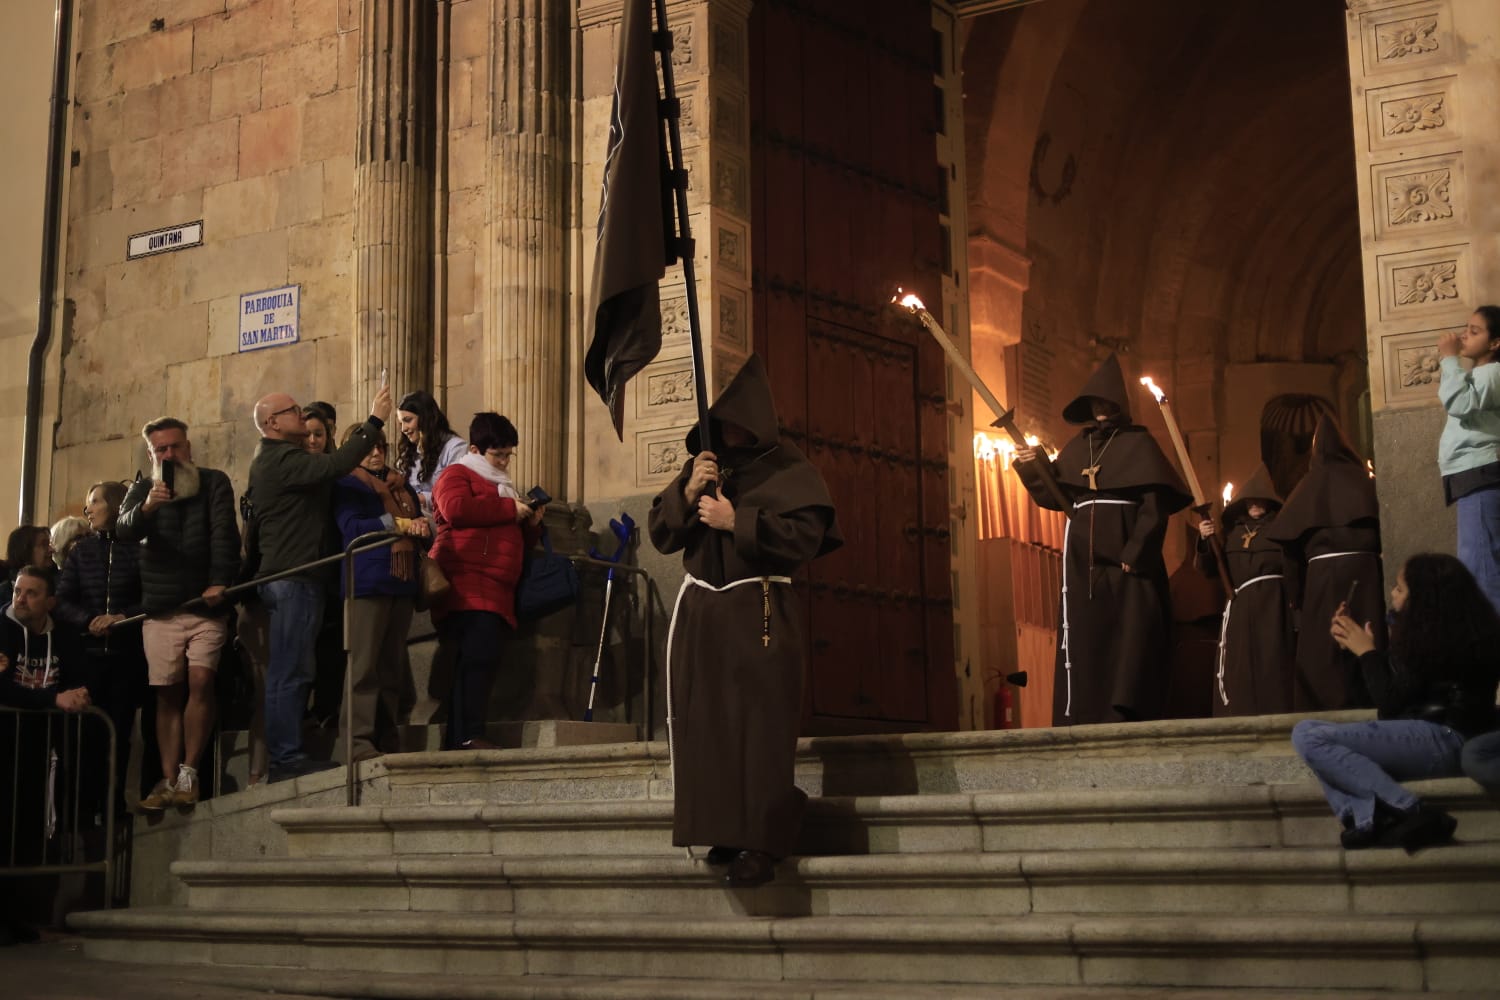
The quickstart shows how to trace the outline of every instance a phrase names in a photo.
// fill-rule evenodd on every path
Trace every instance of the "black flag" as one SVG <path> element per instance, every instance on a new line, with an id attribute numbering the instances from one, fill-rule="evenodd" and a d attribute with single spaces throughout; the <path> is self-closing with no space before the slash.
<path id="1" fill-rule="evenodd" d="M 658 285 L 668 261 L 667 235 L 670 206 L 665 183 L 668 176 L 650 19 L 651 0 L 626 0 L 620 34 L 611 125 L 598 224 L 591 296 L 595 311 L 591 342 L 584 362 L 587 380 L 610 409 L 616 434 L 621 435 L 625 384 L 654 358 L 661 348 L 661 315 Z"/>

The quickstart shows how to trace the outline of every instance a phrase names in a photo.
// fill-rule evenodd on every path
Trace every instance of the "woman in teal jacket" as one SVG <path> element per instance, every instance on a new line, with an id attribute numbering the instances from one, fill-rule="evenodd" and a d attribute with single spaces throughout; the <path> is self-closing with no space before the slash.
<path id="1" fill-rule="evenodd" d="M 1443 334 L 1439 341 L 1440 361 L 1439 397 L 1448 414 L 1439 444 L 1439 462 L 1447 504 L 1457 504 L 1458 523 L 1457 554 L 1491 602 L 1500 610 L 1500 364 L 1495 363 L 1500 357 L 1500 306 L 1487 305 L 1477 308 L 1462 332 Z M 1472 362 L 1472 368 L 1466 367 L 1461 359 Z"/>

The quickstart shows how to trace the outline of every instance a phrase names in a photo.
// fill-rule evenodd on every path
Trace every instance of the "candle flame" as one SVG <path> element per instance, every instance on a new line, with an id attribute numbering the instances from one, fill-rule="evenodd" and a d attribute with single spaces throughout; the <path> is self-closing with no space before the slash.
<path id="1" fill-rule="evenodd" d="M 1158 386 L 1150 376 L 1144 376 L 1139 379 L 1140 383 L 1148 389 L 1159 404 L 1165 402 L 1166 396 L 1165 392 Z"/>
<path id="2" fill-rule="evenodd" d="M 988 461 L 999 459 L 1006 466 L 1012 465 L 1018 446 L 1007 436 L 992 435 L 981 431 L 976 431 L 973 440 L 975 458 Z M 1056 462 L 1058 451 L 1045 449 L 1038 437 L 1033 434 L 1027 434 L 1024 438 L 1027 445 L 1033 447 L 1042 447 L 1049 460 Z"/>
<path id="3" fill-rule="evenodd" d="M 926 309 L 922 301 L 917 295 L 910 293 L 903 294 L 903 290 L 898 287 L 891 301 L 913 312 Z"/>
<path id="4" fill-rule="evenodd" d="M 1226 506 L 1231 503 L 1234 492 L 1234 484 L 1231 482 L 1227 482 L 1224 487 L 1222 493 L 1223 502 Z"/>
<path id="5" fill-rule="evenodd" d="M 1368 477 L 1372 479 L 1376 478 L 1376 475 L 1372 460 L 1367 459 L 1365 464 L 1366 466 Z"/>

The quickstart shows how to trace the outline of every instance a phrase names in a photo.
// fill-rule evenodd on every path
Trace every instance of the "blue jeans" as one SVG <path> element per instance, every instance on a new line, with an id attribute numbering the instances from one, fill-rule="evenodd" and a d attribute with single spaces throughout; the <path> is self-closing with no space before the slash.
<path id="1" fill-rule="evenodd" d="M 1402 786 L 1399 781 L 1458 775 L 1463 736 L 1446 726 L 1418 720 L 1388 720 L 1341 724 L 1306 719 L 1293 727 L 1292 746 L 1318 778 L 1330 807 L 1346 828 L 1368 829 L 1374 825 L 1377 800 L 1396 812 L 1407 812 L 1418 807 L 1419 799 Z"/>
<path id="2" fill-rule="evenodd" d="M 1461 756 L 1461 765 L 1464 774 L 1491 793 L 1500 793 L 1500 731 L 1493 731 L 1471 738 L 1464 745 Z"/>
<path id="3" fill-rule="evenodd" d="M 260 585 L 258 591 L 269 616 L 269 650 L 265 686 L 265 738 L 270 767 L 276 768 L 289 766 L 305 758 L 302 748 L 302 722 L 315 672 L 314 645 L 323 613 L 324 590 L 319 584 L 288 578 Z"/>
<path id="4" fill-rule="evenodd" d="M 1474 577 L 1481 589 L 1496 608 L 1500 611 L 1500 487 L 1491 487 L 1464 496 L 1457 501 L 1457 556 Z"/>

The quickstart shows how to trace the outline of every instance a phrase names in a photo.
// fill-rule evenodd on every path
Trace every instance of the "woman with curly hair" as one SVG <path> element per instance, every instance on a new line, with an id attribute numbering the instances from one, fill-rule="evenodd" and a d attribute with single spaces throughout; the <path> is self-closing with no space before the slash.
<path id="1" fill-rule="evenodd" d="M 1402 846 L 1409 852 L 1451 840 L 1458 821 L 1444 811 L 1422 802 L 1399 782 L 1461 774 L 1460 756 L 1465 740 L 1490 728 L 1500 670 L 1493 652 L 1500 647 L 1500 617 L 1461 561 L 1447 554 L 1419 554 L 1408 559 L 1391 591 L 1390 648 L 1376 649 L 1370 623 L 1358 624 L 1341 604 L 1329 628 L 1335 643 L 1358 657 L 1358 663 L 1379 712 L 1375 721 L 1341 724 L 1310 720 L 1297 723 L 1291 738 L 1295 749 L 1322 783 L 1326 799 L 1344 826 L 1341 842 L 1346 849 Z"/>
<path id="2" fill-rule="evenodd" d="M 433 511 L 433 492 L 437 478 L 447 467 L 462 458 L 468 451 L 467 443 L 452 430 L 445 415 L 431 394 L 424 390 L 415 390 L 402 397 L 397 406 L 397 414 L 401 434 L 395 464 L 396 469 L 404 475 L 426 511 Z"/>

